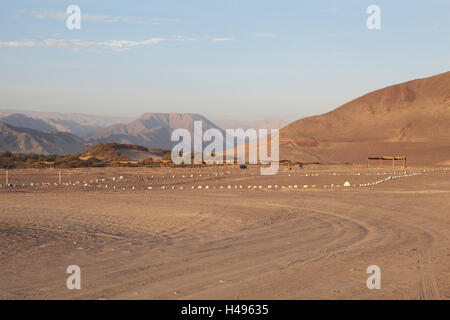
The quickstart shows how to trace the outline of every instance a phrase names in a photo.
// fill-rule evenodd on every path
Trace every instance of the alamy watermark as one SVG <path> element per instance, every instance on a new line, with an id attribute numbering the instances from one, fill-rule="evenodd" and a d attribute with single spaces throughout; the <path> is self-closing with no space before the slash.
<path id="1" fill-rule="evenodd" d="M 66 285 L 69 290 L 77 289 L 81 289 L 81 270 L 79 266 L 75 265 L 71 265 L 67 267 L 66 272 L 66 273 L 71 274 L 67 279 L 66 281 Z"/>
<path id="2" fill-rule="evenodd" d="M 371 5 L 367 7 L 366 12 L 366 13 L 371 15 L 367 18 L 366 24 L 368 29 L 371 30 L 380 30 L 381 28 L 381 10 L 379 6 L 375 5 Z"/>
<path id="3" fill-rule="evenodd" d="M 371 265 L 367 268 L 366 273 L 371 274 L 368 278 L 366 282 L 367 288 L 371 290 L 376 289 L 381 289 L 381 270 L 379 266 L 375 265 Z"/>
<path id="4" fill-rule="evenodd" d="M 66 12 L 69 16 L 66 20 L 66 25 L 69 30 L 77 30 L 81 29 L 81 10 L 79 6 L 75 5 L 71 5 L 67 7 Z"/>
<path id="5" fill-rule="evenodd" d="M 267 129 L 248 129 L 245 131 L 242 129 L 226 129 L 225 137 L 220 130 L 213 128 L 208 129 L 203 133 L 201 121 L 194 121 L 194 137 L 193 141 L 189 130 L 185 129 L 177 129 L 172 132 L 171 141 L 175 142 L 180 141 L 172 148 L 171 157 L 172 161 L 175 165 L 188 164 L 199 164 L 206 163 L 207 165 L 220 164 L 224 164 L 224 157 L 226 164 L 246 164 L 246 145 L 248 148 L 248 164 L 270 165 L 268 166 L 262 166 L 260 171 L 262 175 L 274 175 L 278 172 L 279 166 L 279 129 L 271 129 L 270 136 Z M 268 153 L 268 143 L 270 137 L 270 157 Z M 203 149 L 204 142 L 210 142 L 207 146 Z"/>
<path id="6" fill-rule="evenodd" d="M 66 20 L 66 25 L 69 30 L 77 30 L 81 29 L 81 8 L 77 5 L 71 5 L 67 7 L 66 12 L 69 16 Z M 377 5 L 369 5 L 366 10 L 366 13 L 370 15 L 366 21 L 366 25 L 369 30 L 381 30 L 381 8 Z"/>

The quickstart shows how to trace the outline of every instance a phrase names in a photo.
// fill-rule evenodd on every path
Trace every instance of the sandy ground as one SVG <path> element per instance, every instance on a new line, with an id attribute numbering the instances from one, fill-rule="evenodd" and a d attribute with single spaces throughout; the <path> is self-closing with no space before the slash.
<path id="1" fill-rule="evenodd" d="M 256 169 L 243 170 L 218 168 L 184 169 L 111 168 L 61 170 L 62 185 L 58 184 L 58 169 L 9 171 L 9 181 L 16 187 L 4 188 L 5 172 L 0 174 L 3 185 L 0 189 L 0 299 L 302 299 L 450 299 L 450 171 L 443 168 L 410 168 L 401 170 L 338 166 L 318 167 L 281 171 L 277 176 L 260 176 Z M 77 264 L 81 269 L 81 290 L 68 290 L 66 286 L 66 267 Z M 381 290 L 368 290 L 366 268 L 377 264 L 381 269 Z M 352 186 L 343 187 L 346 180 Z"/>

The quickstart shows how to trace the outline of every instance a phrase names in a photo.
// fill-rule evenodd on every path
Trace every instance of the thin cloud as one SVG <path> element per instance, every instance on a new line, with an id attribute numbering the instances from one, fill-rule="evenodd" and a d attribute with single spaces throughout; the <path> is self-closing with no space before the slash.
<path id="1" fill-rule="evenodd" d="M 182 36 L 178 36 L 174 38 L 152 38 L 140 41 L 128 40 L 118 40 L 96 41 L 89 41 L 78 39 L 61 39 L 51 38 L 40 40 L 29 39 L 20 41 L 19 40 L 5 41 L 0 41 L 0 47 L 32 47 L 51 48 L 51 47 L 72 49 L 76 50 L 83 49 L 90 51 L 100 52 L 106 49 L 117 51 L 122 51 L 137 47 L 156 45 L 165 42 L 198 42 L 199 40 L 195 38 L 186 38 Z"/>
<path id="2" fill-rule="evenodd" d="M 117 22 L 132 24 L 159 24 L 168 22 L 176 23 L 181 20 L 168 18 L 150 17 L 126 16 L 115 16 L 103 14 L 87 14 L 82 12 L 82 21 L 96 22 L 107 23 L 119 23 Z M 30 11 L 22 10 L 20 11 L 13 11 L 19 15 L 30 16 L 39 19 L 65 20 L 71 15 L 63 12 L 38 11 L 34 10 Z"/>
<path id="3" fill-rule="evenodd" d="M 129 49 L 133 47 L 152 45 L 158 44 L 168 39 L 160 38 L 153 38 L 141 41 L 117 40 L 111 40 L 99 42 L 76 39 L 53 39 L 45 39 L 41 41 L 34 40 L 14 41 L 0 41 L 0 47 L 54 47 L 74 49 L 100 50 L 105 49 L 110 49 L 118 51 Z"/>
<path id="4" fill-rule="evenodd" d="M 232 38 L 212 38 L 211 41 L 216 42 L 223 42 L 230 41 L 234 41 L 234 39 Z"/>
<path id="5" fill-rule="evenodd" d="M 34 47 L 39 46 L 39 43 L 37 41 L 33 40 L 15 41 L 15 40 L 13 41 L 0 41 L 0 47 Z"/>

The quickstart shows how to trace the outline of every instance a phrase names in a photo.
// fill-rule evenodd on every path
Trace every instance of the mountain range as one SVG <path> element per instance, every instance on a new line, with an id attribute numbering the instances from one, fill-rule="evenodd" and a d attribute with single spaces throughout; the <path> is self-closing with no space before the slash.
<path id="1" fill-rule="evenodd" d="M 121 118 L 110 118 L 76 114 L 65 114 L 37 112 L 16 113 L 9 110 L 0 112 L 0 122 L 5 131 L 0 140 L 0 150 L 26 153 L 61 154 L 79 152 L 94 144 L 112 142 L 137 145 L 151 149 L 155 148 L 170 149 L 178 142 L 171 142 L 172 131 L 179 128 L 187 129 L 191 134 L 194 138 L 193 126 L 195 121 L 201 121 L 203 132 L 211 128 L 219 130 L 224 136 L 225 134 L 222 128 L 199 114 L 179 113 L 146 113 L 134 120 L 123 123 L 113 123 Z M 265 120 L 246 123 L 238 121 L 227 120 L 228 128 L 241 128 L 246 129 L 251 125 L 257 125 L 256 128 L 270 126 L 270 123 L 279 124 L 281 120 L 271 119 L 273 120 Z M 76 144 L 68 140 L 76 141 Z"/>
<path id="2" fill-rule="evenodd" d="M 71 154 L 83 151 L 87 146 L 84 139 L 67 132 L 44 132 L 28 128 L 16 127 L 0 122 L 0 151 L 7 151 L 25 153 L 50 154 Z"/>
<path id="3" fill-rule="evenodd" d="M 203 132 L 212 128 L 222 130 L 209 120 L 202 116 L 197 114 L 179 113 L 145 113 L 137 119 L 127 124 L 116 124 L 103 129 L 88 137 L 88 141 L 92 143 L 107 142 L 116 142 L 126 144 L 131 144 L 140 145 L 149 148 L 156 148 L 171 149 L 177 142 L 171 142 L 171 136 L 173 130 L 180 128 L 186 129 L 190 131 L 192 137 L 194 137 L 194 121 L 201 121 Z"/>
<path id="4" fill-rule="evenodd" d="M 132 120 L 132 118 L 89 115 L 73 113 L 68 114 L 52 112 L 0 110 L 0 122 L 12 125 L 12 126 L 29 128 L 44 131 L 52 130 L 53 131 L 67 132 L 84 138 L 108 126 L 118 123 L 128 122 Z"/>
<path id="5" fill-rule="evenodd" d="M 94 144 L 112 142 L 139 145 L 150 149 L 155 148 L 170 149 L 176 142 L 171 142 L 171 134 L 174 129 L 184 128 L 190 131 L 193 137 L 193 121 L 202 121 L 203 131 L 212 128 L 217 129 L 223 133 L 225 128 L 280 128 L 280 158 L 308 162 L 335 163 L 358 163 L 365 162 L 368 156 L 404 155 L 409 158 L 408 163 L 425 164 L 445 163 L 450 161 L 450 71 L 432 77 L 410 81 L 374 91 L 347 103 L 325 114 L 300 119 L 285 126 L 283 121 L 276 119 L 267 119 L 251 122 L 224 120 L 213 122 L 198 114 L 180 113 L 145 113 L 136 119 L 104 117 L 75 114 L 67 114 L 36 112 L 19 113 L 9 110 L 0 111 L 0 151 L 29 152 L 48 154 L 62 154 L 79 152 Z"/>
<path id="6" fill-rule="evenodd" d="M 201 121 L 203 131 L 213 128 L 223 132 L 219 127 L 201 115 L 184 113 L 145 113 L 138 118 L 126 124 L 119 123 L 106 126 L 109 121 L 98 121 L 89 117 L 83 117 L 79 115 L 75 118 L 66 117 L 65 119 L 61 117 L 57 119 L 49 117 L 28 116 L 19 113 L 3 112 L 4 117 L 0 117 L 0 151 L 6 151 L 26 153 L 57 154 L 64 154 L 80 152 L 95 144 L 112 142 L 137 145 L 150 149 L 160 148 L 169 149 L 178 142 L 171 142 L 172 131 L 179 128 L 187 129 L 194 138 L 194 121 Z M 83 135 L 76 135 L 77 131 L 84 131 Z M 62 132 L 61 127 L 54 124 L 65 125 Z M 99 127 L 95 132 L 89 131 Z"/>

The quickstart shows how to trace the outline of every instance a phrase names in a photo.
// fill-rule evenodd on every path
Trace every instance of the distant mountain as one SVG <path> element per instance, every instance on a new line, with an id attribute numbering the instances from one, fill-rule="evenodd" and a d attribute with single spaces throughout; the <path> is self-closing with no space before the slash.
<path id="1" fill-rule="evenodd" d="M 131 121 L 131 118 L 117 117 L 109 117 L 80 114 L 69 114 L 29 111 L 0 110 L 0 121 L 15 126 L 34 129 L 42 131 L 56 130 L 62 132 L 68 132 L 83 137 L 89 136 L 95 132 L 113 124 Z M 49 126 L 46 126 L 42 123 L 45 123 Z M 13 116 L 10 120 L 9 118 Z"/>
<path id="2" fill-rule="evenodd" d="M 110 126 L 97 132 L 88 138 L 88 141 L 92 143 L 104 142 L 115 142 L 125 144 L 141 145 L 147 148 L 156 148 L 171 149 L 176 142 L 171 142 L 171 135 L 174 129 L 183 128 L 189 130 L 192 138 L 194 137 L 193 130 L 194 121 L 202 121 L 203 132 L 211 128 L 216 128 L 222 132 L 222 130 L 213 123 L 201 115 L 184 113 L 146 113 L 137 119 L 127 124 L 118 124 Z"/>
<path id="3" fill-rule="evenodd" d="M 369 93 L 325 114 L 301 119 L 290 124 L 280 131 L 280 150 L 281 158 L 308 161 L 333 162 L 365 162 L 368 156 L 391 155 L 404 155 L 408 157 L 408 162 L 414 164 L 432 164 L 450 160 L 450 71 L 428 78 L 415 80 L 395 85 Z"/>
<path id="4" fill-rule="evenodd" d="M 9 125 L 0 122 L 0 151 L 7 151 L 25 153 L 52 154 L 71 154 L 83 151 L 87 146 L 82 138 L 80 138 L 69 133 L 57 132 L 44 132 L 28 128 L 22 128 Z"/>
<path id="5" fill-rule="evenodd" d="M 15 113 L 4 117 L 0 118 L 0 122 L 16 127 L 28 128 L 44 132 L 47 131 L 56 131 L 55 127 L 50 125 L 46 122 L 42 120 L 38 119 L 31 118 L 19 113 Z"/>
<path id="6" fill-rule="evenodd" d="M 238 120 L 224 119 L 214 120 L 214 123 L 224 130 L 229 129 L 237 129 L 241 128 L 245 130 L 252 128 L 257 129 L 255 130 L 262 129 L 280 129 L 287 125 L 288 122 L 280 119 L 274 118 L 266 118 L 261 120 L 247 121 Z"/>

